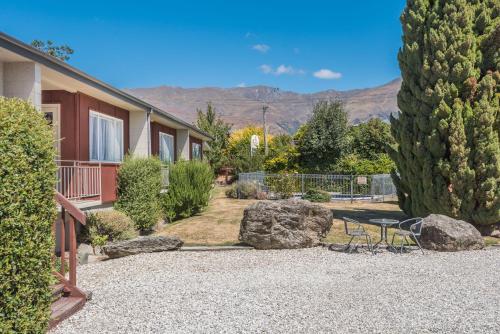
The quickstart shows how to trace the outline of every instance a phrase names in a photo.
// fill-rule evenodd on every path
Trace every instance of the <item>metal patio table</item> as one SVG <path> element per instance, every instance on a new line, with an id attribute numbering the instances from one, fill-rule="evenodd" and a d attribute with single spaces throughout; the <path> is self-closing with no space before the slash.
<path id="1" fill-rule="evenodd" d="M 384 243 L 388 246 L 387 247 L 393 250 L 395 250 L 395 249 L 388 241 L 387 233 L 388 227 L 395 225 L 399 223 L 399 221 L 394 219 L 388 219 L 383 218 L 379 219 L 370 219 L 369 222 L 371 224 L 380 226 L 381 230 L 381 236 L 380 240 L 372 247 L 378 247 L 380 243 Z"/>

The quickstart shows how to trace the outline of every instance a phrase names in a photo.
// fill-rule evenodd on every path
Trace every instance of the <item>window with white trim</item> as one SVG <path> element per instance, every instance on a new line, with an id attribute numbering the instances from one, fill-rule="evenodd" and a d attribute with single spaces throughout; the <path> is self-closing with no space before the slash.
<path id="1" fill-rule="evenodd" d="M 123 120 L 99 113 L 94 111 L 90 111 L 89 118 L 89 150 L 90 160 L 94 161 L 117 162 L 121 162 L 123 159 Z"/>
<path id="2" fill-rule="evenodd" d="M 201 152 L 202 147 L 201 144 L 197 143 L 192 143 L 192 155 L 191 155 L 193 160 L 198 159 L 196 160 L 201 160 L 202 157 Z"/>
<path id="3" fill-rule="evenodd" d="M 171 135 L 166 133 L 160 132 L 159 133 L 159 157 L 162 162 L 167 163 L 173 163 L 174 161 L 174 137 Z"/>

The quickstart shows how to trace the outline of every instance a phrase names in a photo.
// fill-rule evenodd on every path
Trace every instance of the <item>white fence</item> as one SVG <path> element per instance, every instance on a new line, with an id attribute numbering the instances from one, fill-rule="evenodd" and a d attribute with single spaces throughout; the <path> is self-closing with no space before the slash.
<path id="1" fill-rule="evenodd" d="M 316 189 L 329 192 L 332 196 L 332 200 L 370 200 L 377 201 L 394 200 L 396 196 L 396 189 L 389 174 L 365 175 L 347 175 L 315 174 L 288 174 L 289 180 L 295 196 L 299 197 L 311 189 Z M 273 193 L 272 185 L 283 180 L 284 174 L 267 174 L 263 172 L 254 172 L 252 173 L 240 173 L 238 177 L 238 182 L 249 182 L 254 183 L 260 191 L 268 193 Z"/>

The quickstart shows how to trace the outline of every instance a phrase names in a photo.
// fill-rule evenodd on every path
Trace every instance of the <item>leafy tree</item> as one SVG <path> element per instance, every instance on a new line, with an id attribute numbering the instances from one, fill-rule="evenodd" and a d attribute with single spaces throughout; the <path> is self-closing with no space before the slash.
<path id="1" fill-rule="evenodd" d="M 397 144 L 389 151 L 396 164 L 399 173 L 393 175 L 402 209 L 410 215 L 423 216 L 432 213 L 439 213 L 463 219 L 478 224 L 492 224 L 500 221 L 500 209 L 499 84 L 500 80 L 498 39 L 500 27 L 500 5 L 497 0 L 470 1 L 460 0 L 408 0 L 406 8 L 401 18 L 403 29 L 403 46 L 399 53 L 399 60 L 403 81 L 398 97 L 398 104 L 401 111 L 398 118 L 391 118 L 392 132 Z"/>
<path id="2" fill-rule="evenodd" d="M 395 143 L 390 131 L 390 125 L 377 118 L 372 118 L 368 122 L 353 126 L 350 127 L 349 132 L 351 137 L 352 151 L 364 159 L 377 159 L 380 154 L 386 153 L 387 146 Z"/>
<path id="3" fill-rule="evenodd" d="M 227 163 L 227 156 L 224 152 L 228 149 L 231 126 L 230 124 L 224 122 L 219 115 L 218 116 L 216 110 L 211 103 L 208 103 L 206 113 L 199 109 L 197 109 L 197 127 L 211 135 L 214 139 L 209 142 L 210 150 L 206 152 L 206 156 L 212 168 L 216 172 Z"/>
<path id="4" fill-rule="evenodd" d="M 348 122 L 348 118 L 342 102 L 338 101 L 323 101 L 318 103 L 314 106 L 312 118 L 307 123 L 306 127 L 301 130 L 300 139 L 297 144 L 301 156 L 300 161 L 303 168 L 314 171 L 325 171 L 340 158 L 349 151 Z"/>
<path id="5" fill-rule="evenodd" d="M 31 43 L 32 46 L 58 59 L 62 61 L 68 61 L 74 52 L 74 50 L 67 45 L 55 45 L 53 41 L 49 40 L 45 42 L 40 40 L 33 40 Z"/>
<path id="6" fill-rule="evenodd" d="M 270 142 L 269 153 L 264 163 L 264 169 L 269 172 L 275 173 L 284 171 L 289 172 L 297 172 L 299 168 L 298 163 L 299 153 L 294 143 L 293 137 L 287 134 L 281 134 L 273 137 Z"/>

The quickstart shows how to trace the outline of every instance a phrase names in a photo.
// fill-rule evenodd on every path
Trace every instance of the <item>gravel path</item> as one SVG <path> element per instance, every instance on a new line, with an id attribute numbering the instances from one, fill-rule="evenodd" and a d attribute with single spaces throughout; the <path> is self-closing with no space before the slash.
<path id="1" fill-rule="evenodd" d="M 428 253 L 424 256 L 417 252 L 401 255 L 383 253 L 373 256 L 366 253 L 352 254 L 337 253 L 324 248 L 272 251 L 180 252 L 145 254 L 87 265 L 79 268 L 80 286 L 93 292 L 93 298 L 83 310 L 61 324 L 53 333 L 324 333 L 497 333 L 500 326 L 500 249 L 453 253 Z"/>

